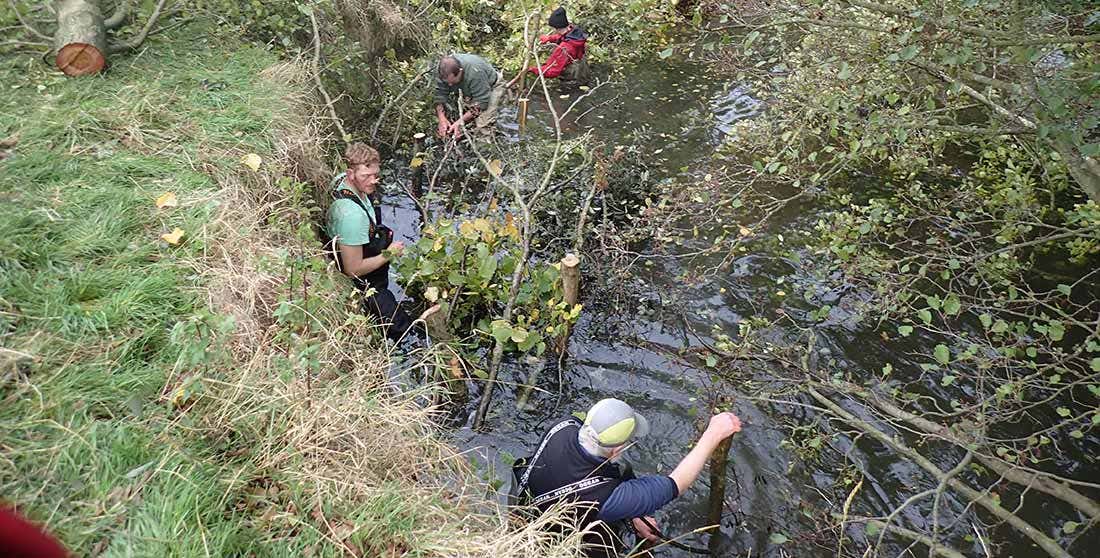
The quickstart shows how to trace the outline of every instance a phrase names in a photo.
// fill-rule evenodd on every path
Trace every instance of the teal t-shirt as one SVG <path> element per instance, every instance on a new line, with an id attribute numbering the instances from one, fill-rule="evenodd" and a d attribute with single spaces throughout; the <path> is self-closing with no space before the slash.
<path id="1" fill-rule="evenodd" d="M 327 219 L 327 231 L 329 235 L 335 242 L 349 246 L 365 245 L 370 243 L 371 220 L 372 216 L 363 210 L 353 199 L 334 199 L 328 210 Z M 347 173 L 342 173 L 333 180 L 333 190 L 344 190 L 355 194 L 369 211 L 373 212 L 373 206 L 368 197 L 362 195 L 348 184 L 345 179 Z"/>

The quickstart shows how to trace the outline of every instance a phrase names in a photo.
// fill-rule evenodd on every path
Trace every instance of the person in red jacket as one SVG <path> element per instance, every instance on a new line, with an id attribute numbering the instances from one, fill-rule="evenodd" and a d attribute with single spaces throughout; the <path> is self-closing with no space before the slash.
<path id="1" fill-rule="evenodd" d="M 525 71 L 537 75 L 541 74 L 547 78 L 560 78 L 565 81 L 581 84 L 587 81 L 590 74 L 585 58 L 587 34 L 581 27 L 569 23 L 565 9 L 560 7 L 553 11 L 548 20 L 548 25 L 554 29 L 554 33 L 540 36 L 540 44 L 553 44 L 557 45 L 549 58 L 541 66 L 532 66 Z M 520 79 L 518 75 L 509 85 L 513 84 Z"/>

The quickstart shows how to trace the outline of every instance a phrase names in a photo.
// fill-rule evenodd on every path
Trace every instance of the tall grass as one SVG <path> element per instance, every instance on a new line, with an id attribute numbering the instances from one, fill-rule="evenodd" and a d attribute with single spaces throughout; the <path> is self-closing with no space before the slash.
<path id="1" fill-rule="evenodd" d="M 158 37 L 136 55 L 116 58 L 106 75 L 69 80 L 25 58 L 0 61 L 0 77 L 10 93 L 0 101 L 0 138 L 19 138 L 12 154 L 0 166 L 0 497 L 45 525 L 79 556 L 575 556 L 577 536 L 555 541 L 535 525 L 517 526 L 489 499 L 462 456 L 440 443 L 424 394 L 399 392 L 388 379 L 391 360 L 369 320 L 357 314 L 349 285 L 328 268 L 311 233 L 319 196 L 310 183 L 324 184 L 329 171 L 302 69 L 208 27 L 193 25 Z M 240 164 L 244 154 L 259 153 L 264 163 L 257 173 Z M 153 201 L 168 191 L 177 194 L 179 206 L 158 209 Z M 186 233 L 177 246 L 160 239 L 177 226 Z"/>

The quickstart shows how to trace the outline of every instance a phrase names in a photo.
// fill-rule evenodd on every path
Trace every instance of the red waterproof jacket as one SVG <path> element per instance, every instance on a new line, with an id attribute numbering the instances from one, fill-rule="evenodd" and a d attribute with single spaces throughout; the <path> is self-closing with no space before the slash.
<path id="1" fill-rule="evenodd" d="M 546 78 L 557 78 L 565 68 L 575 60 L 580 60 L 585 54 L 587 36 L 583 29 L 578 26 L 572 26 L 563 34 L 556 34 L 544 35 L 540 37 L 540 44 L 554 43 L 558 45 L 545 63 L 540 66 L 531 66 L 527 71 L 537 75 L 541 72 Z"/>

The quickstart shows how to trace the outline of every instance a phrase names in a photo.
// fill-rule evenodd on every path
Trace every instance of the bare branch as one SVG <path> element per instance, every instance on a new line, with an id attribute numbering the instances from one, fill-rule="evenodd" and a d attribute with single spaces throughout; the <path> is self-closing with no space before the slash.
<path id="1" fill-rule="evenodd" d="M 14 0 L 9 0 L 10 5 L 17 18 L 22 25 L 26 29 L 36 36 L 47 41 L 53 41 L 53 37 L 47 35 L 39 31 L 31 25 L 24 19 L 17 6 Z"/>
<path id="2" fill-rule="evenodd" d="M 887 524 L 877 518 L 849 518 L 853 521 L 862 521 L 874 525 L 880 529 L 889 531 L 929 547 L 936 554 L 945 558 L 967 558 L 964 554 L 952 548 L 946 547 L 942 545 L 933 545 L 929 537 L 911 530 L 894 525 Z M 831 514 L 834 518 L 839 519 L 840 515 L 836 513 Z"/>
<path id="3" fill-rule="evenodd" d="M 971 501 L 980 505 L 993 515 L 1011 525 L 1034 542 L 1051 556 L 1057 558 L 1072 558 L 1069 553 L 1054 540 L 1014 513 L 1002 507 L 987 494 L 976 490 L 956 478 L 951 478 L 927 458 L 898 439 L 889 436 L 876 427 L 848 412 L 812 387 L 807 387 L 806 392 L 847 424 L 863 431 L 876 440 L 897 452 L 932 475 L 938 481 L 945 481 L 951 488 Z"/>
<path id="4" fill-rule="evenodd" d="M 116 8 L 115 12 L 110 17 L 104 21 L 105 28 L 109 30 L 113 30 L 121 27 L 131 12 L 133 4 L 133 0 L 122 0 Z"/>
<path id="5" fill-rule="evenodd" d="M 167 0 L 159 0 L 141 32 L 129 41 L 108 47 L 108 53 L 115 54 L 138 48 L 144 41 L 159 18 L 165 4 Z"/>
<path id="6" fill-rule="evenodd" d="M 333 105 L 334 102 L 323 85 L 320 74 L 320 59 L 321 59 L 319 30 L 318 24 L 313 10 L 311 8 L 309 12 L 313 33 L 314 60 L 313 61 L 313 75 L 316 86 L 323 97 L 333 122 L 340 134 L 341 140 L 345 142 L 349 141 L 350 137 L 344 128 L 341 119 L 337 114 Z"/>
<path id="7" fill-rule="evenodd" d="M 406 95 L 413 87 L 417 85 L 420 79 L 431 71 L 430 69 L 422 72 L 415 76 L 399 94 L 386 104 L 372 128 L 371 133 L 371 143 L 377 141 L 377 134 L 379 127 L 384 120 L 390 108 Z"/>

